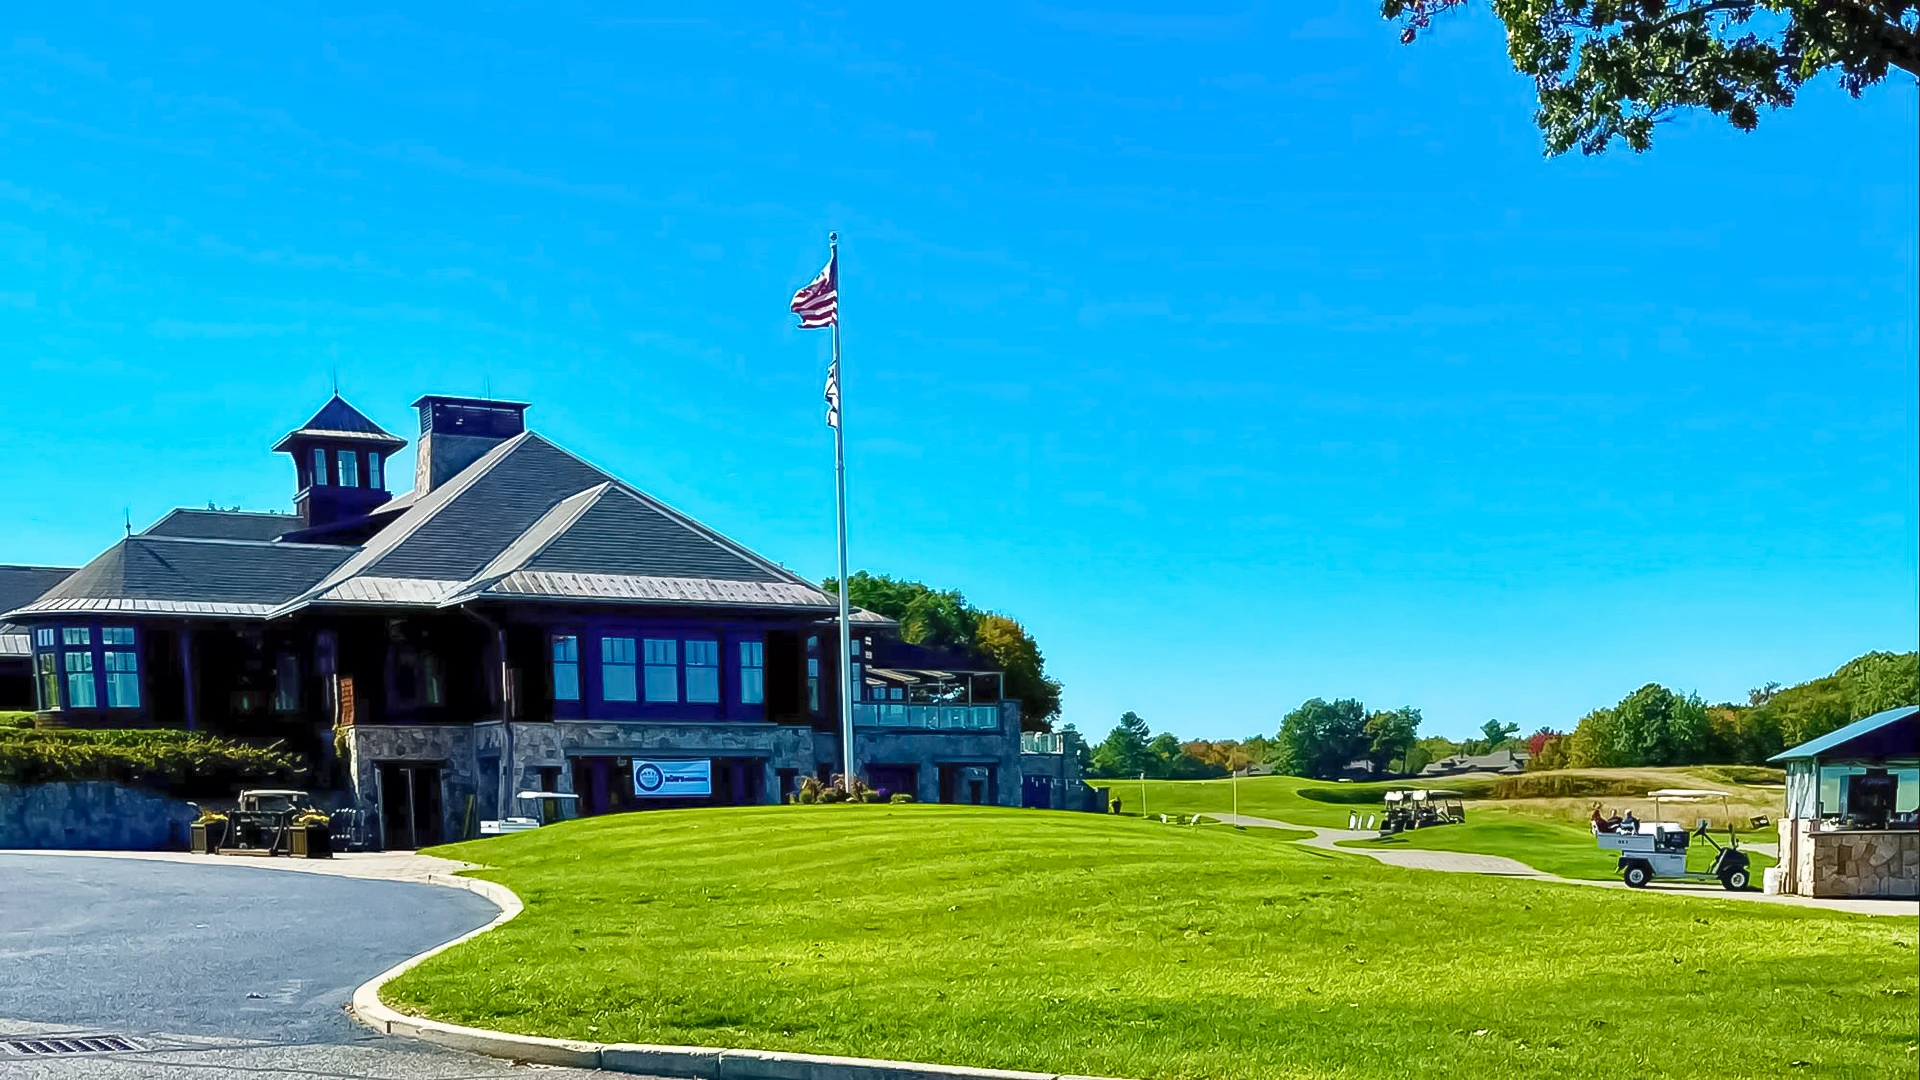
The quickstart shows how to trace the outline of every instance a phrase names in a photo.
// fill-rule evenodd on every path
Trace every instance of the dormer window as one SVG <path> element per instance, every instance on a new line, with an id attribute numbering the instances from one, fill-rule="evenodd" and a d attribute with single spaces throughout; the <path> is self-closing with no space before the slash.
<path id="1" fill-rule="evenodd" d="M 359 487 L 358 470 L 358 454 L 350 450 L 341 450 L 336 452 L 338 467 L 339 485 L 345 487 Z"/>
<path id="2" fill-rule="evenodd" d="M 328 473 L 327 452 L 324 448 L 315 447 L 312 451 L 312 475 L 311 486 L 325 486 L 328 482 Z"/>

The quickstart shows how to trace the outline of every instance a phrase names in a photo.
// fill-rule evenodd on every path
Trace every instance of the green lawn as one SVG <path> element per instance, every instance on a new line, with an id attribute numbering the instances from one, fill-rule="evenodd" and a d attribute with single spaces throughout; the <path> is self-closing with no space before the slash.
<path id="1" fill-rule="evenodd" d="M 1341 842 L 1341 846 L 1360 848 L 1398 847 L 1495 855 L 1509 857 L 1544 872 L 1567 878 L 1602 880 L 1617 878 L 1617 853 L 1600 850 L 1590 830 L 1571 823 L 1478 804 L 1469 811 L 1466 823 L 1417 830 L 1384 839 Z M 1714 850 L 1696 837 L 1689 846 L 1688 869 L 1704 873 L 1711 867 Z M 1764 869 L 1775 865 L 1775 860 L 1759 852 L 1750 852 L 1750 873 L 1754 888 L 1758 888 Z"/>
<path id="2" fill-rule="evenodd" d="M 1331 783 L 1286 776 L 1262 776 L 1239 780 L 1239 813 L 1280 820 L 1299 825 L 1345 828 L 1352 811 L 1379 813 L 1386 791 L 1406 788 L 1408 783 Z M 1098 780 L 1089 782 L 1107 789 L 1109 799 L 1120 799 L 1123 813 L 1169 814 L 1228 813 L 1234 809 L 1233 779 L 1195 781 L 1139 780 Z M 1448 789 L 1476 795 L 1489 785 L 1482 779 L 1450 785 Z"/>
<path id="3" fill-rule="evenodd" d="M 1617 856 L 1598 850 L 1587 826 L 1567 820 L 1560 805 L 1521 800 L 1509 804 L 1478 802 L 1468 807 L 1466 824 L 1425 829 L 1386 840 L 1349 842 L 1347 846 L 1400 846 L 1505 856 L 1558 876 L 1596 880 L 1614 878 Z M 1411 787 L 1411 782 L 1337 783 L 1284 776 L 1264 776 L 1240 780 L 1239 809 L 1242 814 L 1319 827 L 1345 828 L 1356 810 L 1362 819 L 1381 813 L 1385 791 Z M 1101 780 L 1094 783 L 1108 787 L 1109 798 L 1121 799 L 1123 813 L 1136 814 L 1144 801 L 1148 815 L 1226 813 L 1234 808 L 1232 781 Z M 1446 783 L 1445 789 L 1471 796 L 1483 795 L 1492 783 L 1478 778 Z M 1705 871 L 1711 864 L 1712 850 L 1697 839 L 1689 857 L 1690 869 Z M 1774 865 L 1774 859 L 1752 852 L 1751 875 L 1757 887 L 1763 869 Z M 1742 839 L 1774 840 L 1777 834 L 1768 830 Z M 1649 772 L 1651 787 L 1673 778 Z"/>
<path id="4" fill-rule="evenodd" d="M 1272 839 L 1257 830 L 1176 827 L 1125 817 L 937 806 L 836 806 L 667 811 L 597 818 L 436 850 L 491 867 L 477 873 L 513 888 L 529 906 L 513 923 L 425 963 L 384 990 L 391 1005 L 456 1022 L 552 1036 L 794 1050 L 1125 1077 L 1201 1078 L 1771 1077 L 1796 1060 L 1795 1077 L 1895 1076 L 1910 1072 L 1915 1055 L 1916 919 L 1877 919 L 1761 904 L 1400 870 Z"/>

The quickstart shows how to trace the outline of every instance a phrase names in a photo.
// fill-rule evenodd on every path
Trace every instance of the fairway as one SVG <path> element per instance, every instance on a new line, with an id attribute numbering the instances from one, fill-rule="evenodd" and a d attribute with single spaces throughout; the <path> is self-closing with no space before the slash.
<path id="1" fill-rule="evenodd" d="M 1506 857 L 1556 876 L 1590 880 L 1617 879 L 1617 857 L 1597 849 L 1588 826 L 1579 820 L 1588 805 L 1636 806 L 1644 816 L 1652 807 L 1644 801 L 1617 796 L 1580 798 L 1469 801 L 1466 823 L 1418 830 L 1383 840 L 1346 841 L 1343 846 L 1455 851 Z M 1239 813 L 1321 828 L 1347 828 L 1350 813 L 1362 819 L 1381 813 L 1385 792 L 1426 785 L 1464 794 L 1470 800 L 1484 799 L 1495 780 L 1482 776 L 1423 781 L 1340 783 L 1272 775 L 1239 780 Z M 1111 798 L 1120 799 L 1123 813 L 1136 814 L 1144 804 L 1148 815 L 1230 813 L 1235 805 L 1232 779 L 1206 780 L 1100 780 Z M 1709 780 L 1677 770 L 1612 770 L 1640 791 L 1666 786 L 1700 786 Z M 1704 871 L 1712 864 L 1712 848 L 1696 838 L 1689 852 L 1689 869 Z M 1747 800 L 1776 798 L 1760 789 L 1720 782 L 1716 784 Z M 1755 882 L 1776 860 L 1760 852 L 1749 852 Z M 1745 833 L 1741 841 L 1773 841 L 1778 834 L 1771 829 Z M 1716 807 L 1709 807 L 1716 819 L 1722 816 Z"/>
<path id="2" fill-rule="evenodd" d="M 938 806 L 838 806 L 669 811 L 602 817 L 434 851 L 488 866 L 477 874 L 509 886 L 528 903 L 519 919 L 413 969 L 382 992 L 391 1005 L 457 1023 L 586 1040 L 749 1047 L 1140 1078 L 1331 1077 L 1721 1077 L 1778 1075 L 1785 1061 L 1809 1062 L 1795 1076 L 1894 1076 L 1912 1067 L 1916 921 L 1388 868 L 1359 857 L 1304 848 L 1260 830 L 1179 827 L 1122 817 Z"/>

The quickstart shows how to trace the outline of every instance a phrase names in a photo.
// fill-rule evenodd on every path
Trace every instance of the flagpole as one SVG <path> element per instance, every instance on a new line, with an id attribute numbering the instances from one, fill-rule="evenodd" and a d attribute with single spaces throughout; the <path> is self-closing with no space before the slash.
<path id="1" fill-rule="evenodd" d="M 833 268 L 836 297 L 835 316 L 831 328 L 833 370 L 838 373 L 836 413 L 839 422 L 834 426 L 839 580 L 838 597 L 840 674 L 839 678 L 843 750 L 843 786 L 850 797 L 855 791 L 856 774 L 854 749 L 852 653 L 849 614 L 849 572 L 847 548 L 847 520 L 844 451 L 844 373 L 839 368 L 841 356 L 840 325 L 837 302 L 837 232 L 830 232 L 830 264 Z"/>

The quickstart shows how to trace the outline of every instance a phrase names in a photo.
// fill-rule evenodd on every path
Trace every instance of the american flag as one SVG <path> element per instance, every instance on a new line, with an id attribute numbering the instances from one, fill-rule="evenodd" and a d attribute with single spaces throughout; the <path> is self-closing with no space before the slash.
<path id="1" fill-rule="evenodd" d="M 824 398 L 827 404 L 827 413 L 826 418 L 828 426 L 838 428 L 840 421 L 840 396 L 838 362 L 837 358 L 830 365 L 824 392 Z"/>
<path id="2" fill-rule="evenodd" d="M 808 284 L 796 292 L 790 306 L 791 311 L 800 316 L 800 328 L 822 328 L 837 324 L 837 252 L 835 252 L 824 269 Z"/>

